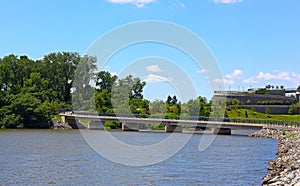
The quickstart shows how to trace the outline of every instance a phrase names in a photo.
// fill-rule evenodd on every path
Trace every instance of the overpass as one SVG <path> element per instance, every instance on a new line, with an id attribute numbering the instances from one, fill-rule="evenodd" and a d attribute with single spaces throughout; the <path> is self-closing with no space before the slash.
<path id="1" fill-rule="evenodd" d="M 285 93 L 298 93 L 299 95 L 300 90 L 299 90 L 295 88 L 288 88 L 284 89 L 285 91 Z"/>
<path id="2" fill-rule="evenodd" d="M 286 90 L 285 88 L 285 93 L 295 93 L 296 95 L 296 101 L 299 102 L 300 102 L 300 90 L 293 88 L 287 88 Z"/>
<path id="3" fill-rule="evenodd" d="M 223 134 L 230 135 L 232 129 L 261 129 L 266 127 L 271 128 L 278 128 L 286 130 L 300 130 L 300 126 L 299 122 L 296 126 L 291 127 L 283 123 L 277 123 L 267 124 L 251 122 L 251 120 L 246 120 L 249 122 L 240 122 L 240 120 L 232 121 L 231 122 L 227 121 L 210 120 L 206 121 L 200 120 L 178 120 L 170 119 L 148 118 L 125 117 L 111 116 L 84 115 L 76 114 L 68 114 L 61 114 L 61 118 L 64 123 L 68 123 L 73 126 L 79 124 L 79 120 L 87 120 L 89 121 L 87 129 L 105 129 L 103 124 L 105 121 L 120 122 L 122 123 L 122 131 L 139 131 L 140 125 L 151 124 L 165 124 L 165 132 L 182 132 L 182 127 L 185 126 L 203 129 L 208 128 L 212 129 L 212 134 Z"/>

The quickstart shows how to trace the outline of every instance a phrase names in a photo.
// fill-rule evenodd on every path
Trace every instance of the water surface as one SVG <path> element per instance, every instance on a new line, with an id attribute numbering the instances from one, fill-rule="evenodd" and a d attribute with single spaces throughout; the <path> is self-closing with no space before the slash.
<path id="1" fill-rule="evenodd" d="M 0 174 L 1 178 L 0 185 L 42 185 L 47 184 L 68 185 L 72 184 L 79 185 L 161 185 L 260 185 L 262 179 L 267 172 L 268 161 L 275 159 L 277 147 L 277 141 L 269 139 L 261 139 L 236 136 L 217 136 L 215 140 L 209 148 L 204 152 L 200 152 L 198 148 L 202 135 L 194 135 L 183 149 L 170 159 L 155 165 L 142 167 L 131 167 L 118 164 L 107 160 L 98 154 L 89 147 L 78 130 L 65 131 L 45 130 L 2 130 L 0 133 Z M 168 134 L 160 133 L 155 133 L 113 132 L 114 136 L 129 143 L 145 145 L 145 144 L 154 143 L 167 137 Z"/>

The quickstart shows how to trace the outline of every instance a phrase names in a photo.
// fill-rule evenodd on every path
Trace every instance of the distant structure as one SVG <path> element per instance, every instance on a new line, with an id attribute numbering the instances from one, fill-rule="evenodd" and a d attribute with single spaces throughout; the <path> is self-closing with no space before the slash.
<path id="1" fill-rule="evenodd" d="M 254 107 L 256 111 L 261 112 L 265 112 L 266 108 L 270 108 L 270 113 L 277 114 L 287 114 L 291 104 L 298 102 L 300 102 L 299 98 L 300 96 L 300 91 L 295 88 L 281 89 L 267 89 L 265 88 L 253 89 L 252 88 L 247 91 L 242 92 L 238 91 L 214 91 L 214 99 L 225 99 L 229 101 L 236 99 L 239 100 L 239 105 L 244 108 L 249 109 Z M 285 96 L 290 93 L 295 94 L 295 96 Z M 299 114 L 299 107 L 294 111 Z"/>

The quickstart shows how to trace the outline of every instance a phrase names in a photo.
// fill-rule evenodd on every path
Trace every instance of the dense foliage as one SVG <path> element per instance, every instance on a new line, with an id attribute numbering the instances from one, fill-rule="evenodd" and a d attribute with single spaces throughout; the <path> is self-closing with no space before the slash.
<path id="1" fill-rule="evenodd" d="M 53 125 L 52 119 L 59 111 L 72 109 L 76 110 L 87 111 L 96 110 L 100 114 L 132 114 L 142 117 L 157 117 L 178 119 L 181 114 L 186 116 L 193 115 L 209 116 L 210 110 L 210 105 L 205 98 L 200 97 L 194 100 L 190 100 L 186 103 L 182 104 L 178 100 L 176 96 L 168 96 L 165 101 L 161 100 L 155 100 L 151 103 L 143 97 L 143 90 L 147 83 L 138 78 L 131 75 L 124 78 L 118 78 L 117 76 L 105 71 L 97 71 L 96 63 L 97 58 L 89 56 L 81 56 L 77 53 L 65 52 L 47 54 L 41 59 L 37 60 L 33 60 L 25 56 L 8 55 L 0 60 L 0 128 L 49 128 Z M 95 87 L 90 86 L 92 81 L 95 82 Z"/>
<path id="2" fill-rule="evenodd" d="M 90 56 L 81 56 L 77 53 L 65 52 L 46 54 L 42 59 L 36 60 L 32 60 L 25 56 L 8 55 L 0 60 L 0 128 L 49 128 L 53 125 L 52 119 L 58 112 L 63 110 L 90 111 L 95 111 L 101 115 L 133 114 L 137 117 L 149 117 L 177 119 L 184 118 L 192 118 L 196 119 L 200 117 L 205 118 L 210 116 L 215 117 L 224 117 L 224 108 L 227 104 L 227 111 L 225 117 L 231 117 L 228 111 L 232 110 L 238 110 L 240 107 L 240 101 L 236 99 L 230 100 L 216 100 L 212 105 L 212 101 L 208 102 L 205 97 L 198 96 L 198 98 L 189 100 L 182 104 L 175 95 L 170 95 L 164 100 L 154 100 L 151 102 L 143 97 L 143 91 L 147 83 L 138 78 L 131 75 L 122 78 L 105 71 L 98 71 L 96 64 L 97 58 Z M 264 100 L 255 104 L 260 105 L 279 105 L 286 104 L 281 101 Z M 264 94 L 273 86 L 268 86 L 265 88 L 257 90 L 257 93 Z M 297 105 L 290 105 L 289 114 L 295 113 Z M 245 118 L 250 117 L 252 112 L 245 112 Z M 254 104 L 249 99 L 246 104 Z M 91 86 L 93 82 L 96 86 Z M 265 112 L 269 114 L 269 109 Z M 285 88 L 281 85 L 281 89 Z"/>
<path id="3" fill-rule="evenodd" d="M 61 52 L 63 53 L 52 53 L 43 57 L 43 59 L 34 61 L 25 56 L 21 56 L 9 55 L 0 60 L 0 128 L 49 128 L 52 124 L 51 119 L 54 114 L 61 108 L 71 109 L 71 89 L 74 75 L 74 71 L 81 58 L 78 53 Z"/>

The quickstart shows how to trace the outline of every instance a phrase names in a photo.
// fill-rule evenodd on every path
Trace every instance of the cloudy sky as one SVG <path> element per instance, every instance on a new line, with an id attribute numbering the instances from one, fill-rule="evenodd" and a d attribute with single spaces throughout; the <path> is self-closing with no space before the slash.
<path id="1" fill-rule="evenodd" d="M 274 0 L 270 1 L 252 0 L 115 0 L 65 1 L 53 0 L 49 1 L 31 0 L 5 0 L 0 2 L 0 22 L 1 26 L 0 37 L 0 57 L 13 53 L 19 55 L 27 55 L 35 60 L 51 52 L 72 51 L 84 54 L 97 39 L 117 27 L 133 22 L 148 20 L 159 20 L 173 23 L 183 27 L 194 33 L 205 42 L 214 55 L 223 74 L 222 78 L 212 79 L 216 83 L 225 83 L 226 90 L 246 90 L 251 87 L 263 87 L 267 84 L 289 87 L 298 87 L 300 81 L 300 0 Z M 121 75 L 128 66 L 136 67 L 137 60 L 144 57 L 155 56 L 167 59 L 183 70 L 192 81 L 199 95 L 211 97 L 210 82 L 206 78 L 208 73 L 214 73 L 210 70 L 196 66 L 188 56 L 175 48 L 152 43 L 145 43 L 128 47 L 114 55 L 105 65 L 105 69 Z M 175 78 L 167 72 L 170 68 L 165 64 L 153 60 L 153 62 L 139 68 L 144 73 L 135 73 L 148 83 L 146 90 L 146 97 L 150 99 L 160 98 L 164 99 L 167 94 L 180 94 L 178 88 L 174 84 Z"/>

